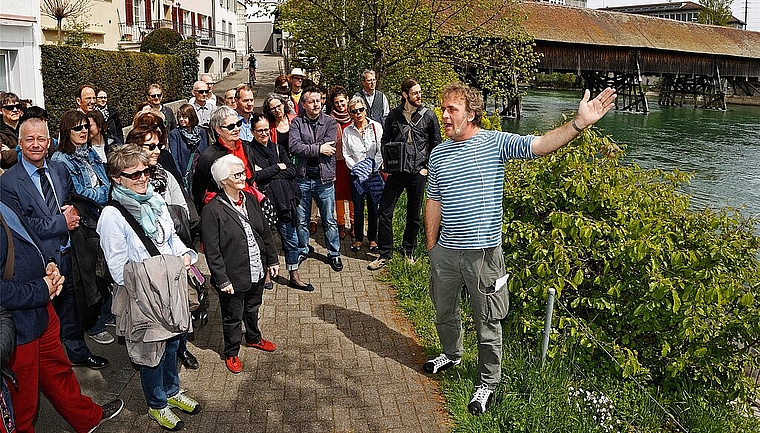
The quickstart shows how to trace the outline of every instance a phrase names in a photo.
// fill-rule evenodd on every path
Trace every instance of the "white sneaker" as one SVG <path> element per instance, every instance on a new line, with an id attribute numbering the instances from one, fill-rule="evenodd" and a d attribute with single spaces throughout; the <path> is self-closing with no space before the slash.
<path id="1" fill-rule="evenodd" d="M 492 399 L 493 395 L 493 391 L 486 384 L 482 384 L 475 388 L 475 391 L 471 400 L 467 407 L 469 412 L 473 415 L 479 415 L 485 413 Z"/>
<path id="2" fill-rule="evenodd" d="M 443 353 L 435 358 L 428 360 L 423 366 L 424 371 L 430 374 L 435 374 L 451 367 L 459 364 L 462 360 L 457 360 L 455 361 L 450 359 Z"/>
<path id="3" fill-rule="evenodd" d="M 96 334 L 90 335 L 92 334 L 86 334 L 97 343 L 105 345 L 113 343 L 115 341 L 113 336 L 105 330 Z"/>

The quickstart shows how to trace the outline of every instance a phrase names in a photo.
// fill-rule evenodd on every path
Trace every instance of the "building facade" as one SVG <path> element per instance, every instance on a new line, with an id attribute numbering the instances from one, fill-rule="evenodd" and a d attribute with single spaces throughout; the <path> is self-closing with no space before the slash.
<path id="1" fill-rule="evenodd" d="M 41 43 L 40 6 L 40 0 L 27 0 L 20 2 L 0 1 L 0 90 L 12 92 L 18 95 L 22 99 L 30 99 L 37 105 L 44 106 L 42 77 L 40 69 L 41 59 L 40 47 Z"/>

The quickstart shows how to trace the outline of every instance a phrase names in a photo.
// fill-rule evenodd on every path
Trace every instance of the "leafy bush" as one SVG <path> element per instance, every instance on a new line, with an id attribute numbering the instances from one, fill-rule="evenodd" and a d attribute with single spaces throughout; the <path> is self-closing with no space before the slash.
<path id="1" fill-rule="evenodd" d="M 689 210 L 689 199 L 675 190 L 690 177 L 680 171 L 666 172 L 623 165 L 620 160 L 622 153 L 612 139 L 590 129 L 568 146 L 551 155 L 534 161 L 509 162 L 504 192 L 504 248 L 513 299 L 512 327 L 525 338 L 541 338 L 547 288 L 556 288 L 559 303 L 554 315 L 559 332 L 584 349 L 572 354 L 560 352 L 562 346 L 553 345 L 551 356 L 574 356 L 578 364 L 590 369 L 603 368 L 662 387 L 664 394 L 674 396 L 685 381 L 711 392 L 709 398 L 724 402 L 738 398 L 745 403 L 755 394 L 755 385 L 745 374 L 745 369 L 756 364 L 751 350 L 760 334 L 760 313 L 754 294 L 760 285 L 758 258 L 760 239 L 753 234 L 754 222 L 733 211 Z M 614 362 L 601 352 L 608 351 L 614 358 Z"/>
<path id="2" fill-rule="evenodd" d="M 154 30 L 144 37 L 140 47 L 140 52 L 160 54 L 172 54 L 172 50 L 183 40 L 182 36 L 175 30 L 171 28 L 160 28 Z"/>
<path id="3" fill-rule="evenodd" d="M 152 83 L 158 83 L 162 85 L 165 101 L 173 101 L 183 97 L 183 66 L 179 57 L 171 55 L 164 55 L 118 51 L 107 51 L 66 46 L 42 45 L 42 66 L 41 67 L 44 87 L 45 106 L 51 116 L 50 123 L 51 130 L 57 129 L 60 118 L 63 112 L 76 106 L 75 93 L 79 85 L 87 83 L 105 89 L 109 95 L 109 104 L 116 108 L 124 125 L 130 124 L 138 102 L 145 100 L 147 87 Z"/>
<path id="4" fill-rule="evenodd" d="M 192 93 L 193 83 L 197 80 L 200 67 L 198 56 L 199 55 L 195 39 L 189 38 L 181 41 L 172 49 L 172 53 L 181 59 L 182 75 L 182 88 L 181 95 L 191 95 Z"/>

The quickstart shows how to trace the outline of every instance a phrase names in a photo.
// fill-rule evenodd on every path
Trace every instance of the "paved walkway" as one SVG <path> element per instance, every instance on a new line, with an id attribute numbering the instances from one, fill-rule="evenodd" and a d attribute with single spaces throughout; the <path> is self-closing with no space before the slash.
<path id="1" fill-rule="evenodd" d="M 318 290 L 309 293 L 287 288 L 284 278 L 277 279 L 274 290 L 265 292 L 260 314 L 260 327 L 264 336 L 278 345 L 276 352 L 266 353 L 255 349 L 241 348 L 240 356 L 244 366 L 243 374 L 235 375 L 227 371 L 221 355 L 223 346 L 220 313 L 217 295 L 211 290 L 209 325 L 197 330 L 189 346 L 200 362 L 200 370 L 180 370 L 181 387 L 204 405 L 203 413 L 183 416 L 186 432 L 448 432 L 447 419 L 437 383 L 420 372 L 424 357 L 408 323 L 396 312 L 393 292 L 386 284 L 377 282 L 365 265 L 376 257 L 365 252 L 350 253 L 350 236 L 341 243 L 345 269 L 339 273 L 333 272 L 327 262 L 322 231 L 310 240 L 316 251 L 301 267 L 301 278 L 314 284 Z M 139 376 L 129 363 L 124 346 L 116 343 L 104 346 L 87 341 L 94 353 L 109 358 L 111 367 L 98 371 L 75 367 L 84 392 L 100 404 L 120 396 L 126 403 L 124 412 L 97 430 L 104 432 L 144 433 L 164 431 L 148 418 Z M 70 432 L 70 428 L 44 399 L 36 428 L 38 432 Z M 273 71 L 277 57 L 258 55 L 260 66 L 271 70 L 260 75 L 259 83 L 273 83 L 277 73 Z M 224 92 L 228 83 L 239 81 L 244 71 L 220 82 L 215 89 Z M 257 103 L 270 88 L 258 88 Z"/>

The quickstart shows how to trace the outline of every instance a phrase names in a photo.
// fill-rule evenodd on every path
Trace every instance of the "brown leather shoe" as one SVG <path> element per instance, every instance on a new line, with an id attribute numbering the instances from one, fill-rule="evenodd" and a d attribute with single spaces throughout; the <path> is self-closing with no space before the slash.
<path id="1" fill-rule="evenodd" d="M 345 238 L 347 234 L 346 230 L 345 225 L 340 225 L 338 226 L 339 232 L 339 237 L 341 240 Z"/>

